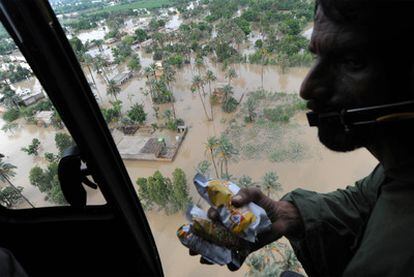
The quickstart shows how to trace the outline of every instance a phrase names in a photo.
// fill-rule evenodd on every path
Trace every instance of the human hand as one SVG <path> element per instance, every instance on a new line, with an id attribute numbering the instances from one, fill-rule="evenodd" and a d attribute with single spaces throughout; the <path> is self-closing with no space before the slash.
<path id="1" fill-rule="evenodd" d="M 232 198 L 232 204 L 236 207 L 241 207 L 252 202 L 263 208 L 272 223 L 270 230 L 262 233 L 258 234 L 258 240 L 254 243 L 246 243 L 247 253 L 253 252 L 263 247 L 264 246 L 277 240 L 284 236 L 288 238 L 293 238 L 300 237 L 303 233 L 304 230 L 303 223 L 297 208 L 289 202 L 285 201 L 275 201 L 265 195 L 259 188 L 244 188 L 239 191 L 239 193 Z M 210 208 L 208 212 L 209 218 L 215 221 L 219 221 L 219 214 L 214 208 Z M 212 264 L 201 257 L 200 263 L 205 264 Z M 241 257 L 241 264 L 247 258 L 248 254 Z M 197 253 L 190 251 L 190 255 L 197 255 Z M 239 269 L 230 267 L 228 268 L 233 271 Z"/>

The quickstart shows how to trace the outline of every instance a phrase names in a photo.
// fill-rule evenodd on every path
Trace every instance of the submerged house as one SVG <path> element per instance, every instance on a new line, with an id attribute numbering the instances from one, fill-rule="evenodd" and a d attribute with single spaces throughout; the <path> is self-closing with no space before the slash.
<path id="1" fill-rule="evenodd" d="M 45 98 L 45 95 L 42 90 L 32 90 L 28 88 L 20 89 L 19 87 L 16 91 L 16 94 L 20 97 L 21 101 L 21 102 L 24 106 L 28 106 L 33 104 L 37 102 L 39 100 Z"/>
<path id="2" fill-rule="evenodd" d="M 115 83 L 117 85 L 121 85 L 127 82 L 133 76 L 132 72 L 128 71 L 130 72 L 122 72 L 114 76 L 112 79 Z"/>

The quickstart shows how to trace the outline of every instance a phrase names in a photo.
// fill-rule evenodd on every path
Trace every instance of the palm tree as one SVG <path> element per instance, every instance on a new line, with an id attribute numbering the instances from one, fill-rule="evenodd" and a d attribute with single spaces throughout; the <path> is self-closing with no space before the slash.
<path id="1" fill-rule="evenodd" d="M 102 74 L 103 77 L 106 82 L 109 83 L 109 80 L 106 73 L 105 68 L 108 64 L 108 62 L 102 55 L 98 55 L 94 57 L 94 65 L 95 69 L 98 73 Z"/>
<path id="2" fill-rule="evenodd" d="M 253 186 L 255 184 L 250 176 L 244 175 L 242 175 L 238 180 L 238 186 L 242 188 L 247 188 Z"/>
<path id="3" fill-rule="evenodd" d="M 140 70 L 141 68 L 140 60 L 139 56 L 135 54 L 136 55 L 132 55 L 132 56 L 127 65 L 127 66 L 132 72 L 136 72 Z"/>
<path id="4" fill-rule="evenodd" d="M 154 75 L 156 73 L 153 71 L 153 67 L 149 66 L 147 67 L 145 67 L 144 70 L 144 74 L 146 77 L 149 82 L 150 77 Z"/>
<path id="5" fill-rule="evenodd" d="M 172 85 L 170 84 L 176 81 L 176 80 L 175 76 L 176 72 L 172 66 L 170 64 L 166 63 L 165 62 L 164 68 L 164 72 L 162 78 L 166 85 L 168 89 L 169 93 L 170 102 L 172 107 L 174 119 L 176 120 L 176 111 L 174 102 L 175 102 L 173 91 L 170 85 Z"/>
<path id="6" fill-rule="evenodd" d="M 156 81 L 157 79 L 156 73 L 157 69 L 157 65 L 154 63 L 153 63 L 149 65 L 149 70 L 152 75 L 155 79 Z"/>
<path id="7" fill-rule="evenodd" d="M 114 97 L 116 101 L 118 101 L 117 96 L 118 95 L 120 94 L 121 90 L 121 88 L 116 84 L 114 80 L 109 80 L 107 88 L 107 94 L 112 96 Z"/>
<path id="8" fill-rule="evenodd" d="M 203 57 L 197 57 L 195 61 L 195 65 L 198 71 L 198 74 L 201 75 L 201 70 L 204 66 L 204 61 Z"/>
<path id="9" fill-rule="evenodd" d="M 219 161 L 221 177 L 222 178 L 225 176 L 230 176 L 229 172 L 228 171 L 228 163 L 231 161 L 236 161 L 239 154 L 238 150 L 236 149 L 226 136 L 222 135 L 219 140 L 218 142 L 218 146 L 216 149 L 217 156 L 219 157 Z"/>
<path id="10" fill-rule="evenodd" d="M 264 68 L 265 64 L 267 64 L 269 53 L 266 48 L 262 47 L 260 50 L 261 58 L 261 85 L 262 91 L 264 88 Z"/>
<path id="11" fill-rule="evenodd" d="M 232 86 L 228 85 L 225 85 L 222 90 L 223 94 L 223 102 L 227 102 L 230 97 L 234 94 Z"/>
<path id="12" fill-rule="evenodd" d="M 219 178 L 219 176 L 214 153 L 215 153 L 215 149 L 219 146 L 219 141 L 214 135 L 213 137 L 209 137 L 206 144 L 206 149 L 205 151 L 210 153 L 210 154 L 217 178 Z"/>
<path id="13" fill-rule="evenodd" d="M 98 92 L 99 97 L 102 101 L 102 96 L 101 96 L 97 85 L 92 73 L 91 66 L 94 66 L 94 59 L 88 54 L 84 54 L 83 57 L 83 61 L 82 63 L 86 66 L 88 70 L 93 83 L 95 87 L 97 92 Z"/>
<path id="14" fill-rule="evenodd" d="M 279 178 L 275 172 L 267 172 L 263 177 L 262 181 L 262 185 L 267 192 L 267 196 L 270 196 L 271 192 L 273 191 L 277 193 L 283 191 L 282 186 L 278 181 Z"/>
<path id="15" fill-rule="evenodd" d="M 15 108 L 20 109 L 19 102 L 21 102 L 21 97 L 17 95 L 15 91 L 7 84 L 3 84 L 2 87 L 1 93 L 3 94 L 3 104 L 8 108 Z"/>
<path id="16" fill-rule="evenodd" d="M 96 84 L 95 80 L 92 73 L 91 66 L 92 66 L 94 61 L 93 60 L 92 56 L 88 54 L 84 54 L 83 57 L 83 61 L 82 63 L 87 67 L 94 85 L 96 86 L 94 87 L 97 87 Z"/>
<path id="17" fill-rule="evenodd" d="M 228 85 L 231 85 L 231 80 L 235 78 L 237 78 L 237 74 L 234 68 L 231 68 L 226 72 L 225 77 L 226 78 L 228 79 Z"/>
<path id="18" fill-rule="evenodd" d="M 6 133 L 7 132 L 9 132 L 14 133 L 15 129 L 17 129 L 19 125 L 18 124 L 13 122 L 9 122 L 9 123 L 4 124 L 2 128 L 0 129 Z"/>
<path id="19" fill-rule="evenodd" d="M 15 169 L 17 169 L 17 167 L 9 163 L 3 162 L 1 158 L 0 160 L 0 181 L 5 182 L 10 178 L 13 178 L 16 174 Z"/>
<path id="20" fill-rule="evenodd" d="M 3 162 L 1 158 L 0 159 L 0 181 L 3 182 L 8 183 L 14 190 L 18 192 L 21 197 L 33 208 L 34 208 L 34 205 L 22 194 L 20 189 L 19 189 L 15 186 L 13 184 L 10 180 L 12 178 L 16 175 L 15 169 L 17 168 L 17 167 L 9 163 Z"/>
<path id="21" fill-rule="evenodd" d="M 193 77 L 192 85 L 191 89 L 193 92 L 197 91 L 199 95 L 199 97 L 203 106 L 204 111 L 206 116 L 209 121 L 211 121 L 211 120 L 208 114 L 205 105 L 205 101 L 204 103 L 203 97 L 201 94 L 201 88 L 203 85 L 203 80 L 200 75 L 197 75 Z"/>
<path id="22" fill-rule="evenodd" d="M 209 91 L 210 105 L 211 119 L 214 120 L 213 110 L 213 106 L 211 102 L 212 94 L 211 86 L 211 82 L 213 82 L 217 80 L 217 78 L 211 70 L 208 70 L 205 77 L 205 81 L 208 83 L 209 87 Z"/>
<path id="23" fill-rule="evenodd" d="M 98 47 L 99 51 L 100 52 L 104 51 L 103 50 L 102 46 L 104 42 L 102 39 L 96 39 L 98 40 L 94 40 L 94 44 Z"/>

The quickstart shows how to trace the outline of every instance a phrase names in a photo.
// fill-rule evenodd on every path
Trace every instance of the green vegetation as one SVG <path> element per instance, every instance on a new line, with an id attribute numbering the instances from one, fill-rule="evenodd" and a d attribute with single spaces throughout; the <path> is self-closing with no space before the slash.
<path id="1" fill-rule="evenodd" d="M 5 183 L 7 186 L 0 188 L 0 205 L 1 205 L 7 208 L 10 208 L 19 203 L 22 199 L 26 200 L 29 205 L 34 206 L 23 196 L 22 192 L 23 188 L 19 186 L 14 186 L 10 179 L 16 175 L 15 171 L 17 168 L 16 166 L 10 163 L 4 162 L 0 156 L 0 182 Z"/>
<path id="2" fill-rule="evenodd" d="M 46 199 L 58 204 L 62 204 L 66 203 L 66 201 L 61 190 L 58 178 L 58 162 L 53 162 L 48 165 L 46 169 L 43 169 L 38 166 L 33 167 L 30 171 L 29 176 L 29 180 L 32 185 L 37 187 L 42 193 L 46 193 L 47 196 Z"/>
<path id="3" fill-rule="evenodd" d="M 62 157 L 64 150 L 75 144 L 72 139 L 68 134 L 64 133 L 57 133 L 55 136 L 55 141 L 56 147 L 59 152 L 58 154 L 48 153 L 50 152 L 45 153 L 45 159 L 49 162 L 45 169 L 38 166 L 34 166 L 29 173 L 29 180 L 32 185 L 37 187 L 42 193 L 46 193 L 46 200 L 49 200 L 57 204 L 66 204 L 66 201 L 60 187 L 60 184 L 58 178 L 58 160 Z"/>
<path id="4" fill-rule="evenodd" d="M 142 124 L 145 122 L 147 115 L 144 110 L 144 106 L 141 104 L 134 104 L 128 112 L 127 114 L 128 114 L 129 119 L 130 119 L 135 123 Z"/>
<path id="5" fill-rule="evenodd" d="M 202 160 L 197 166 L 196 171 L 205 176 L 209 177 L 210 173 L 210 171 L 211 163 L 209 161 L 205 160 Z"/>
<path id="6" fill-rule="evenodd" d="M 273 162 L 280 162 L 287 161 L 294 162 L 302 160 L 305 156 L 306 151 L 306 147 L 298 142 L 292 141 L 288 143 L 282 148 L 276 148 L 272 150 L 268 156 L 269 160 Z"/>
<path id="7" fill-rule="evenodd" d="M 0 181 L 2 182 L 6 182 L 9 180 L 7 179 L 13 178 L 16 174 L 15 170 L 18 168 L 14 165 L 13 164 L 4 162 L 2 158 L 0 158 Z"/>
<path id="8" fill-rule="evenodd" d="M 8 186 L 0 189 L 0 203 L 3 207 L 10 208 L 17 204 L 21 201 L 22 197 L 21 191 L 22 192 L 23 191 L 23 187 L 17 186 L 16 189 L 10 186 Z"/>
<path id="9" fill-rule="evenodd" d="M 95 14 L 110 13 L 114 13 L 126 11 L 131 11 L 135 9 L 144 9 L 142 8 L 151 9 L 164 7 L 169 6 L 174 2 L 171 0 L 142 0 L 137 2 L 121 4 L 112 6 L 108 6 L 100 9 L 96 11 L 88 12 L 89 15 Z"/>
<path id="10" fill-rule="evenodd" d="M 287 161 L 294 162 L 299 161 L 307 157 L 307 147 L 300 142 L 292 133 L 297 131 L 297 126 L 289 121 L 293 116 L 304 109 L 304 101 L 299 99 L 297 95 L 282 93 L 273 93 L 262 90 L 249 93 L 240 110 L 236 115 L 234 120 L 230 121 L 228 127 L 225 132 L 237 149 L 239 149 L 242 159 L 262 159 L 266 158 L 272 162 L 283 162 Z M 248 126 L 244 125 L 249 122 Z"/>
<path id="11" fill-rule="evenodd" d="M 237 185 L 242 188 L 246 188 L 250 187 L 254 185 L 254 183 L 251 177 L 246 175 L 242 175 L 238 180 Z"/>
<path id="12" fill-rule="evenodd" d="M 231 77 L 229 77 L 229 85 L 226 85 L 223 89 L 223 95 L 222 110 L 227 113 L 231 113 L 235 111 L 236 110 L 239 103 L 238 102 L 233 96 L 234 92 L 233 89 L 230 84 Z M 229 74 L 231 74 L 231 71 L 229 71 Z"/>
<path id="13" fill-rule="evenodd" d="M 174 213 L 180 211 L 184 211 L 191 202 L 191 199 L 188 195 L 187 180 L 184 172 L 182 169 L 176 168 L 172 174 L 173 178 L 171 179 L 163 176 L 160 171 L 156 171 L 153 175 L 147 178 L 138 178 L 136 182 L 138 189 L 138 193 L 142 204 L 145 209 L 150 209 L 156 204 L 160 209 L 164 209 L 167 213 Z"/>
<path id="14" fill-rule="evenodd" d="M 6 55 L 11 53 L 16 47 L 15 43 L 10 39 L 1 39 L 0 42 L 0 55 Z M 3 28 L 2 26 L 1 28 Z"/>
<path id="15" fill-rule="evenodd" d="M 26 152 L 30 157 L 30 155 L 37 156 L 39 155 L 39 148 L 41 143 L 39 139 L 35 138 L 33 138 L 32 143 L 26 147 L 22 148 L 21 147 L 21 151 Z"/>
<path id="16" fill-rule="evenodd" d="M 31 70 L 27 69 L 28 68 L 23 67 L 19 64 L 16 65 L 12 63 L 10 63 L 5 71 L 0 70 L 0 80 L 2 80 L 9 79 L 11 83 L 15 83 L 27 79 L 32 76 L 32 74 Z"/>
<path id="17" fill-rule="evenodd" d="M 71 136 L 65 133 L 56 133 L 55 138 L 55 143 L 57 148 L 59 152 L 59 156 L 61 157 L 66 149 L 74 145 L 76 145 L 75 144 Z"/>
<path id="18" fill-rule="evenodd" d="M 138 56 L 135 54 L 136 55 L 132 55 L 127 65 L 128 68 L 133 72 L 139 71 L 141 68 L 140 60 Z"/>
<path id="19" fill-rule="evenodd" d="M 103 108 L 101 108 L 101 111 L 106 122 L 109 124 L 114 122 L 121 118 L 121 116 L 122 102 L 118 100 L 119 101 L 110 102 L 112 105 L 112 107 L 107 109 Z"/>
<path id="20" fill-rule="evenodd" d="M 4 124 L 1 129 L 2 131 L 7 133 L 8 132 L 14 133 L 14 132 L 18 127 L 19 125 L 16 123 L 12 122 L 8 122 Z"/>
<path id="21" fill-rule="evenodd" d="M 45 101 L 41 101 L 33 105 L 31 105 L 27 107 L 21 108 L 21 114 L 28 123 L 34 123 L 35 119 L 34 117 L 36 114 L 37 113 L 41 111 L 55 111 L 53 106 L 50 100 L 43 100 Z"/>
<path id="22" fill-rule="evenodd" d="M 188 205 L 191 201 L 191 200 L 188 194 L 187 181 L 186 176 L 183 170 L 179 168 L 175 169 L 172 175 L 172 181 L 171 202 L 173 211 L 185 211 L 188 206 Z"/>
<path id="23" fill-rule="evenodd" d="M 239 152 L 230 140 L 226 135 L 222 135 L 217 141 L 217 146 L 214 151 L 215 151 L 215 155 L 218 159 L 218 165 L 220 169 L 220 178 L 229 179 L 230 176 L 228 168 L 229 163 L 238 161 Z"/>
<path id="24" fill-rule="evenodd" d="M 118 96 L 121 92 L 121 88 L 116 84 L 114 80 L 109 80 L 107 87 L 107 95 L 113 96 L 116 102 L 118 101 L 117 95 Z"/>
<path id="25" fill-rule="evenodd" d="M 11 108 L 4 112 L 3 117 L 4 120 L 9 123 L 14 121 L 19 118 L 20 114 L 20 111 L 17 109 Z"/>
<path id="26" fill-rule="evenodd" d="M 10 85 L 2 83 L 0 86 L 1 87 L 0 92 L 2 95 L 3 96 L 2 103 L 5 107 L 9 109 L 12 108 L 16 109 L 20 109 L 19 103 L 21 102 L 21 99 L 16 93 L 10 86 Z"/>
<path id="27" fill-rule="evenodd" d="M 123 40 L 121 43 L 116 46 L 117 47 L 112 48 L 112 51 L 115 61 L 116 64 L 120 64 L 126 61 L 128 57 L 130 57 L 132 53 L 132 51 L 129 43 L 128 42 Z"/>
<path id="28" fill-rule="evenodd" d="M 283 190 L 282 187 L 282 186 L 278 181 L 279 178 L 276 172 L 271 171 L 266 173 L 265 174 L 262 179 L 262 183 L 261 183 L 263 191 L 266 191 L 268 196 L 271 196 L 273 192 L 277 194 Z"/>

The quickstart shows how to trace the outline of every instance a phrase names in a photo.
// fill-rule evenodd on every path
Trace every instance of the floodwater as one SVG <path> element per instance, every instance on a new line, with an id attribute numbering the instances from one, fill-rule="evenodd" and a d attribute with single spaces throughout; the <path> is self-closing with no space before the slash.
<path id="1" fill-rule="evenodd" d="M 297 162 L 272 163 L 266 159 L 258 160 L 241 160 L 236 163 L 230 163 L 229 170 L 233 176 L 249 175 L 257 182 L 267 171 L 276 171 L 285 193 L 299 187 L 320 192 L 325 192 L 344 187 L 369 174 L 377 162 L 366 150 L 360 150 L 349 153 L 339 154 L 326 149 L 318 142 L 316 129 L 308 127 L 304 113 L 300 113 L 293 120 L 299 127 L 295 138 L 306 144 L 310 155 L 304 160 Z M 197 163 L 210 158 L 205 155 L 205 143 L 208 137 L 220 135 L 226 128 L 227 124 L 235 115 L 222 113 L 220 107 L 214 107 L 215 120 L 211 122 L 206 120 L 201 103 L 197 95 L 192 94 L 190 89 L 191 81 L 195 74 L 204 74 L 207 69 L 213 70 L 218 79 L 211 87 L 222 86 L 228 83 L 221 68 L 221 64 L 215 64 L 205 59 L 206 68 L 198 69 L 191 65 L 186 65 L 176 73 L 176 81 L 172 86 L 176 101 L 175 105 L 178 117 L 184 119 L 190 129 L 174 161 L 170 163 L 160 162 L 124 161 L 133 183 L 139 177 L 147 177 L 153 174 L 155 170 L 159 170 L 165 175 L 170 177 L 175 168 L 182 168 L 187 176 L 190 193 L 195 203 L 200 199 L 191 183 Z M 159 251 L 166 276 L 243 276 L 247 269 L 245 265 L 239 272 L 231 273 L 224 267 L 200 265 L 197 257 L 188 256 L 187 251 L 176 238 L 176 229 L 186 221 L 182 214 L 168 215 L 155 210 L 146 213 Z M 6 155 L 5 161 L 15 164 L 18 168 L 18 175 L 12 179 L 13 183 L 24 187 L 23 194 L 36 206 L 50 205 L 39 191 L 28 183 L 28 174 L 31 167 L 35 164 L 46 166 L 42 157 L 30 157 L 19 149 L 28 145 L 34 137 L 41 139 L 41 156 L 46 152 L 56 152 L 54 138 L 56 131 L 52 128 L 40 128 L 33 125 L 23 125 L 13 133 L 0 132 L 0 152 Z M 302 81 L 309 69 L 304 67 L 292 68 L 283 73 L 278 66 L 265 66 L 245 64 L 230 65 L 236 70 L 238 77 L 231 81 L 237 100 L 243 95 L 262 87 L 262 68 L 263 70 L 263 88 L 268 91 L 279 92 L 298 93 Z M 122 91 L 118 97 L 123 103 L 124 114 L 134 103 L 143 103 L 148 114 L 148 123 L 154 122 L 155 118 L 149 97 L 144 95 L 146 77 L 134 78 L 121 87 Z M 98 101 L 101 106 L 106 107 L 115 99 L 107 95 L 105 82 L 101 76 L 93 72 L 97 87 Z M 78 35 L 82 41 L 103 38 L 105 30 L 100 29 L 93 33 L 89 32 Z M 104 201 L 99 192 L 88 192 L 88 203 L 100 204 Z M 151 55 L 138 51 L 143 67 L 153 63 Z M 126 69 L 125 64 L 116 69 L 120 72 Z M 91 79 L 87 70 L 85 70 L 87 78 Z M 0 128 L 4 123 L 0 118 Z M 25 82 L 33 84 L 33 80 Z"/>
<path id="2" fill-rule="evenodd" d="M 183 20 L 181 19 L 179 14 L 174 14 L 169 21 L 167 21 L 165 26 L 166 28 L 174 31 L 178 30 L 180 26 L 183 22 Z"/>
<path id="3" fill-rule="evenodd" d="M 376 164 L 376 160 L 365 150 L 359 150 L 352 153 L 340 154 L 327 150 L 318 142 L 316 130 L 308 127 L 303 113 L 295 117 L 294 122 L 299 125 L 297 139 L 305 142 L 309 148 L 310 158 L 297 162 L 272 163 L 267 160 L 243 160 L 229 165 L 230 173 L 234 176 L 248 175 L 258 181 L 268 171 L 276 171 L 285 193 L 298 187 L 322 192 L 326 192 L 348 185 L 369 174 Z M 160 170 L 165 176 L 171 176 L 173 170 L 178 167 L 184 169 L 190 185 L 198 163 L 209 158 L 205 153 L 205 142 L 209 136 L 218 136 L 226 127 L 228 122 L 235 114 L 222 114 L 220 107 L 214 107 L 214 123 L 206 120 L 201 103 L 197 95 L 193 95 L 190 90 L 191 79 L 199 70 L 190 65 L 186 65 L 177 74 L 173 89 L 177 101 L 175 102 L 178 117 L 183 118 L 189 127 L 189 131 L 173 163 L 159 162 L 124 161 L 133 183 L 139 177 L 147 177 L 153 174 L 155 170 Z M 247 270 L 246 266 L 236 273 L 229 273 L 225 267 L 199 265 L 197 257 L 188 256 L 187 251 L 176 238 L 176 229 L 185 222 L 185 217 L 180 214 L 167 216 L 161 212 L 154 211 L 146 213 L 159 251 L 166 276 L 242 276 Z M 51 128 L 39 128 L 35 126 L 23 126 L 13 134 L 0 132 L 0 153 L 7 155 L 5 160 L 18 166 L 18 174 L 13 180 L 13 184 L 25 186 L 23 193 L 37 206 L 51 205 L 44 201 L 44 196 L 34 187 L 28 184 L 28 173 L 33 164 L 45 165 L 43 159 L 30 157 L 19 149 L 29 144 L 34 137 L 40 138 L 42 145 L 41 153 L 48 151 L 55 152 L 54 139 L 55 130 Z M 264 86 L 266 90 L 297 93 L 308 68 L 291 68 L 284 75 L 277 66 L 266 66 L 264 72 Z M 234 87 L 236 98 L 242 95 L 261 87 L 261 65 L 233 65 L 239 76 L 230 82 Z M 118 98 L 124 103 L 124 112 L 134 103 L 144 103 L 146 110 L 149 114 L 149 122 L 155 121 L 149 97 L 141 93 L 145 88 L 145 78 L 134 78 L 122 87 L 122 91 Z M 106 87 L 102 78 L 94 73 L 100 97 L 100 105 L 107 106 L 109 101 L 114 99 L 106 95 Z M 227 83 L 220 66 L 206 61 L 206 68 L 202 70 L 202 74 L 208 68 L 214 71 L 218 78 L 213 87 Z M 95 203 L 103 203 L 99 193 L 91 192 L 88 197 Z M 198 202 L 200 198 L 191 184 L 189 190 L 194 202 Z"/>
<path id="4" fill-rule="evenodd" d="M 104 37 L 108 31 L 108 28 L 104 26 L 101 26 L 99 27 L 89 31 L 81 32 L 80 33 L 76 35 L 82 42 L 82 43 L 86 43 L 89 39 L 89 41 L 96 40 L 103 40 L 104 38 Z"/>

